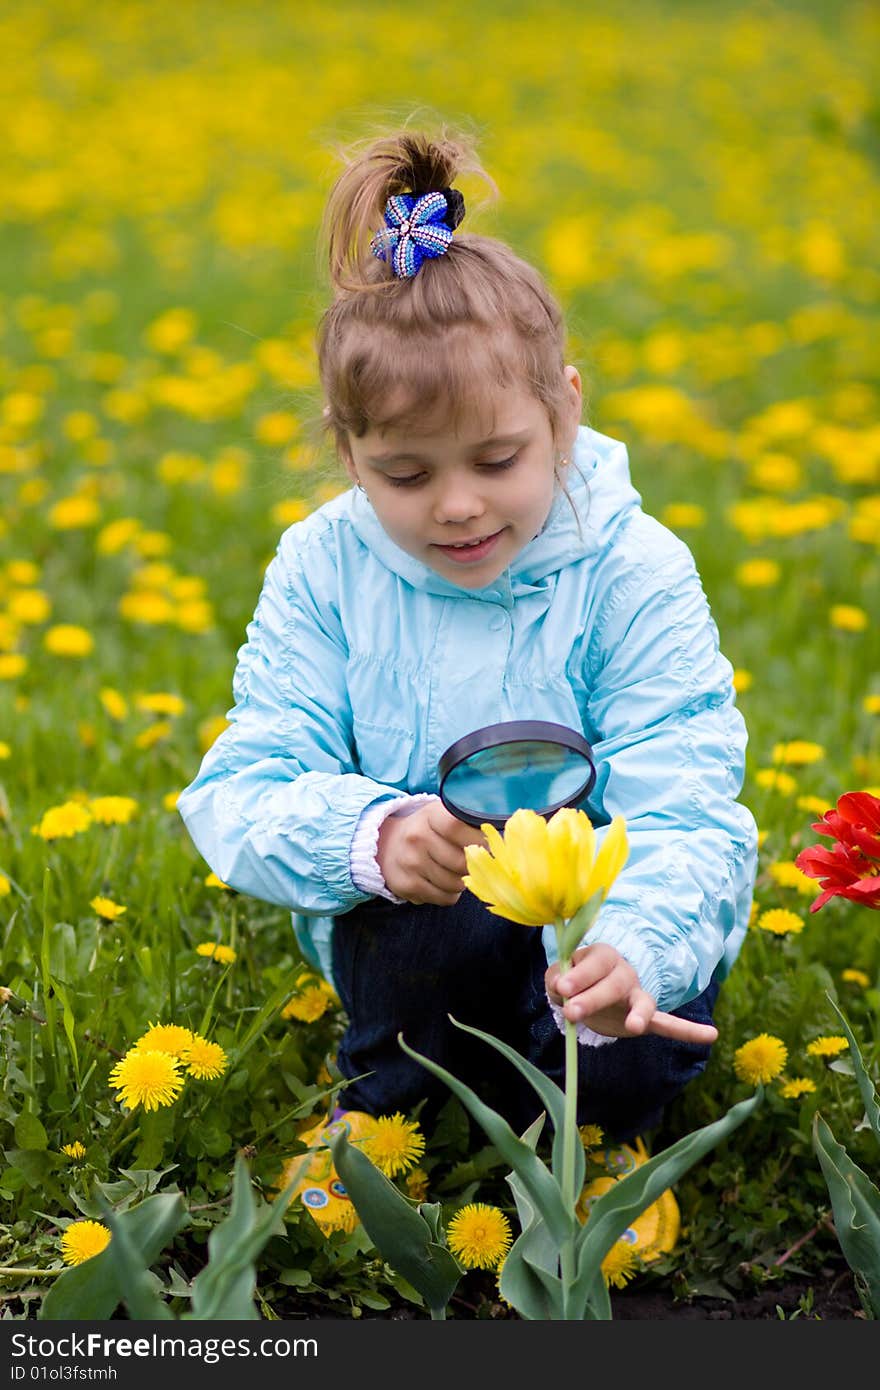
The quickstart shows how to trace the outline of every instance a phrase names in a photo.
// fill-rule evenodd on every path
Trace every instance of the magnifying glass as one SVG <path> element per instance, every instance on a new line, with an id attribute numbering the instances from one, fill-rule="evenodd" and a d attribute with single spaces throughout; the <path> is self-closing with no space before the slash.
<path id="1" fill-rule="evenodd" d="M 481 728 L 457 740 L 445 750 L 439 762 L 439 794 L 446 809 L 464 823 L 478 827 L 486 821 L 502 832 L 508 818 L 519 808 L 529 808 L 546 817 L 564 806 L 574 806 L 587 796 L 597 777 L 590 746 L 580 733 L 553 722 L 524 720 L 503 722 Z"/>

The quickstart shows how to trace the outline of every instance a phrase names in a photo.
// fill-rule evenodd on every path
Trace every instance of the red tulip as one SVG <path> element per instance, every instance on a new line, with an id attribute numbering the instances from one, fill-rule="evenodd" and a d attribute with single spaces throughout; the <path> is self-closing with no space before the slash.
<path id="1" fill-rule="evenodd" d="M 823 891 L 811 905 L 811 912 L 818 911 L 832 896 L 841 896 L 871 908 L 880 909 L 880 798 L 866 792 L 850 792 L 839 797 L 836 809 L 827 811 L 819 822 L 814 823 L 811 828 L 835 841 L 832 847 L 816 846 L 803 849 L 795 860 L 797 867 L 808 876 L 819 880 Z"/>

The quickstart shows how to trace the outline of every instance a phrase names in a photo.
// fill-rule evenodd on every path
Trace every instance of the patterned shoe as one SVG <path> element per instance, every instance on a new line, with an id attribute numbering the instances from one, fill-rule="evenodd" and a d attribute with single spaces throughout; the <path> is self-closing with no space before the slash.
<path id="1" fill-rule="evenodd" d="M 641 1263 L 649 1263 L 675 1247 L 679 1235 L 680 1215 L 678 1204 L 671 1190 L 667 1188 L 655 1202 L 646 1208 L 633 1222 L 620 1239 L 628 1244 Z M 595 1150 L 591 1155 L 595 1161 L 603 1164 L 609 1175 L 597 1177 L 584 1186 L 576 1208 L 578 1218 L 582 1224 L 587 1221 L 591 1207 L 600 1196 L 611 1189 L 616 1182 L 647 1162 L 650 1157 L 642 1139 L 638 1137 L 633 1144 L 622 1144 Z"/>
<path id="2" fill-rule="evenodd" d="M 333 1165 L 331 1152 L 326 1142 L 326 1137 L 344 1133 L 351 1143 L 367 1138 L 374 1132 L 376 1120 L 363 1112 L 348 1111 L 337 1117 L 328 1117 L 299 1134 L 301 1139 L 313 1152 L 298 1154 L 286 1160 L 275 1183 L 276 1190 L 282 1190 L 291 1179 L 297 1179 L 290 1198 L 290 1205 L 298 1199 L 326 1235 L 336 1230 L 353 1231 L 358 1221 L 357 1213 Z"/>

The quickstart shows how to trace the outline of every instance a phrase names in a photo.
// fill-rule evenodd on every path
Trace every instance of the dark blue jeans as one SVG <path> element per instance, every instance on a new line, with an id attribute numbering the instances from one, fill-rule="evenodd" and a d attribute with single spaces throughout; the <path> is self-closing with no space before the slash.
<path id="1" fill-rule="evenodd" d="M 343 1077 L 354 1078 L 338 1097 L 342 1106 L 376 1115 L 410 1111 L 422 1101 L 421 1120 L 430 1123 L 449 1096 L 448 1088 L 398 1046 L 398 1032 L 417 1051 L 440 1064 L 503 1114 L 519 1134 L 543 1109 L 537 1094 L 510 1062 L 484 1042 L 454 1027 L 448 1016 L 492 1034 L 508 1043 L 560 1086 L 564 1087 L 564 1039 L 549 1010 L 544 983 L 546 961 L 539 929 L 525 927 L 491 914 L 467 889 L 454 907 L 397 905 L 377 896 L 335 920 L 333 936 L 333 975 L 349 1023 L 338 1049 L 338 1065 Z M 706 1065 L 710 1048 L 644 1034 L 596 1048 L 579 1045 L 579 1123 L 598 1123 L 609 1137 L 623 1142 L 660 1125 L 665 1107 Z M 702 994 L 673 1012 L 691 1020 L 710 1023 L 719 985 L 713 980 Z"/>

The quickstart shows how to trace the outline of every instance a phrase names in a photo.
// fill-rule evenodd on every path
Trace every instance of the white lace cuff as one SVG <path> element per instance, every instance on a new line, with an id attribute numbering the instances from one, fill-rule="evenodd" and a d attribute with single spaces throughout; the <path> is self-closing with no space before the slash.
<path id="1" fill-rule="evenodd" d="M 409 815 L 425 802 L 439 799 L 436 795 L 428 793 L 413 794 L 370 804 L 361 814 L 354 832 L 349 853 L 349 864 L 352 881 L 361 892 L 382 897 L 395 904 L 402 904 L 405 900 L 394 895 L 386 886 L 376 855 L 380 827 L 389 815 Z"/>
<path id="2" fill-rule="evenodd" d="M 585 1046 L 597 1047 L 616 1042 L 617 1038 L 598 1033 L 582 1022 L 577 1022 L 576 1027 L 576 1034 L 578 1043 Z M 548 998 L 551 1012 L 560 1032 L 565 1032 L 565 1018 L 562 1006 L 556 1004 Z"/>

